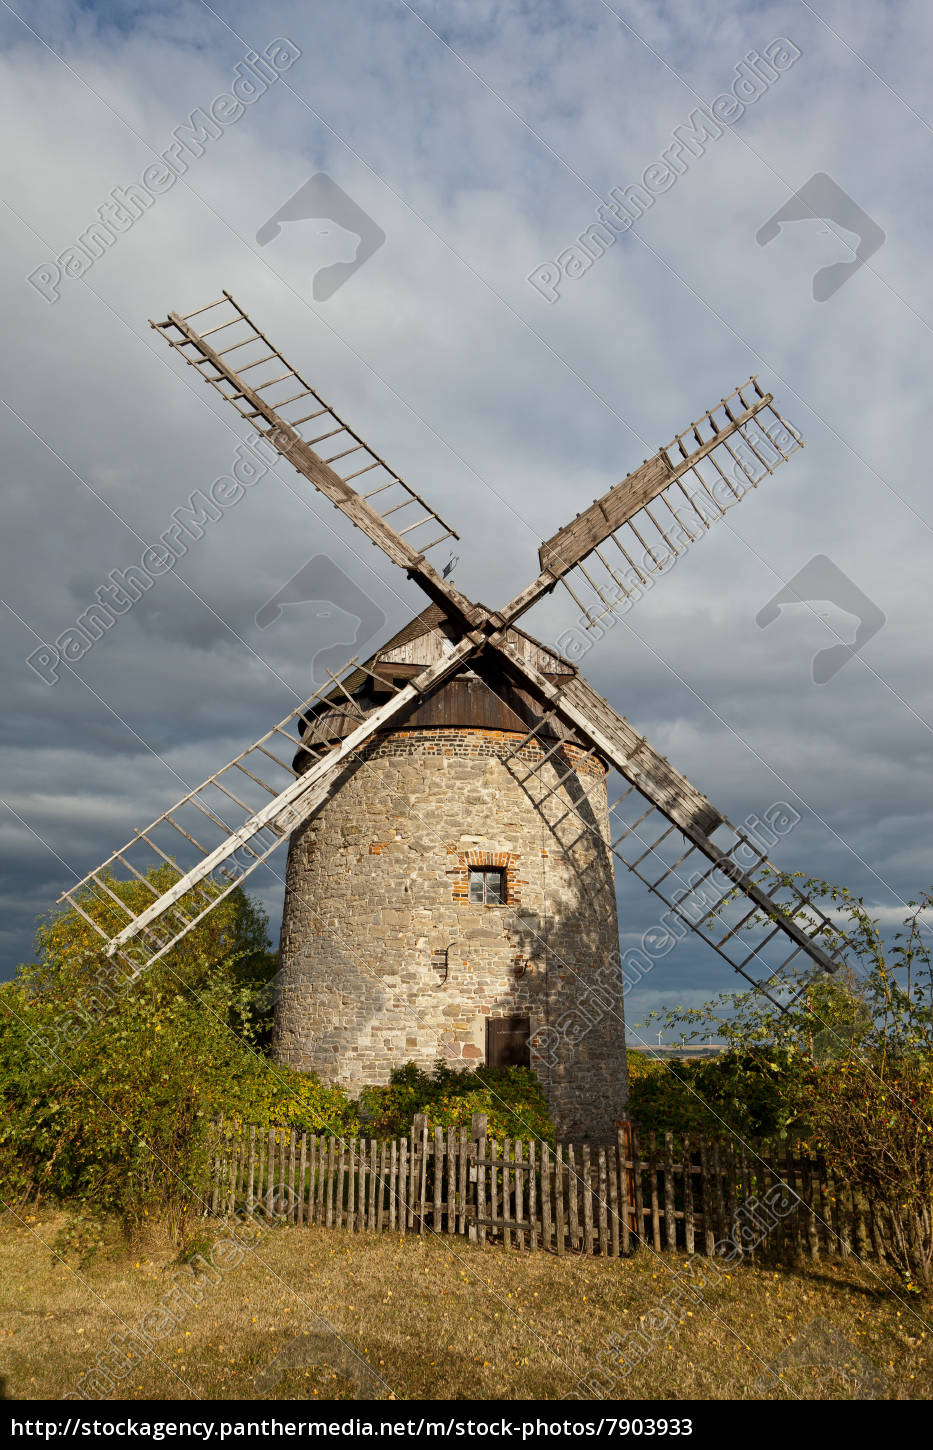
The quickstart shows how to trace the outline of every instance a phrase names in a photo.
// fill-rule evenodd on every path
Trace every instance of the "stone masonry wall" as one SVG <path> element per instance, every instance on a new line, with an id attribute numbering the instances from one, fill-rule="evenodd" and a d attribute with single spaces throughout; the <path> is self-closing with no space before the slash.
<path id="1" fill-rule="evenodd" d="M 606 792 L 603 769 L 574 746 L 564 745 L 542 766 L 543 748 L 532 742 L 509 762 L 522 736 L 492 730 L 442 729 L 399 731 L 375 739 L 333 800 L 290 840 L 274 1050 L 279 1059 L 351 1089 L 387 1081 L 391 1067 L 411 1059 L 428 1068 L 441 1056 L 474 1065 L 484 1059 L 489 1016 L 521 1014 L 531 1018 L 533 1062 L 562 1135 L 601 1137 L 612 1133 L 627 1096 L 618 928 L 608 832 Z M 506 904 L 485 906 L 468 902 L 469 866 L 502 866 L 506 879 Z M 545 783 L 530 771 L 537 763 Z"/>

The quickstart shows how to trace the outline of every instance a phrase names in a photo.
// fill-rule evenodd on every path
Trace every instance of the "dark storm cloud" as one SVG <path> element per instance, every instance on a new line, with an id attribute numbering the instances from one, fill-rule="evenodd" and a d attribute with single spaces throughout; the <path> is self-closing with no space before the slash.
<path id="1" fill-rule="evenodd" d="M 62 889 L 311 692 L 311 658 L 354 637 L 352 619 L 296 604 L 265 630 L 255 614 L 314 554 L 328 553 L 396 629 L 421 605 L 417 591 L 282 464 L 228 512 L 51 687 L 23 663 L 74 623 L 113 571 L 131 567 L 192 496 L 228 470 L 240 439 L 235 420 L 147 327 L 147 318 L 199 306 L 227 287 L 333 404 L 462 532 L 457 584 L 494 606 L 534 572 L 536 544 L 755 370 L 809 445 L 717 526 L 584 659 L 591 682 L 737 823 L 783 798 L 802 814 L 778 862 L 850 884 L 888 912 L 930 882 L 929 484 L 922 468 L 931 344 L 928 192 L 908 180 L 922 174 L 929 136 L 899 100 L 923 97 L 922 47 L 907 38 L 931 24 L 921 7 L 894 33 L 870 10 L 851 15 L 851 40 L 895 90 L 892 96 L 812 15 L 789 5 L 626 9 L 627 28 L 604 6 L 506 10 L 469 3 L 424 12 L 440 39 L 404 9 L 280 6 L 273 17 L 233 3 L 220 21 L 195 3 L 111 13 L 53 4 L 31 7 L 29 21 L 74 72 L 5 13 L 1 105 L 18 145 L 3 154 L 4 313 L 13 342 L 0 362 L 4 394 L 3 721 L 4 968 L 29 956 L 33 920 Z M 584 228 L 609 188 L 637 177 L 695 105 L 728 86 L 743 55 L 783 33 L 802 51 L 792 70 L 551 308 L 525 282 L 528 272 Z M 286 34 L 306 53 L 50 306 L 24 278 L 76 238 L 111 190 L 137 178 L 188 115 L 227 88 L 238 60 Z M 812 301 L 812 276 L 847 248 L 829 224 L 790 223 L 764 248 L 755 233 L 810 176 L 826 172 L 885 230 L 886 244 L 825 304 Z M 755 621 L 763 607 L 817 553 L 829 557 L 885 614 L 884 628 L 824 687 L 812 683 L 812 656 L 854 627 L 831 603 L 788 607 L 766 630 Z M 327 301 L 314 302 L 314 274 L 353 255 L 352 237 L 300 220 L 260 247 L 255 234 L 315 173 L 329 174 L 387 239 Z M 702 999 L 731 980 L 702 947 L 685 944 L 632 993 L 632 1017 L 654 1003 Z M 626 946 L 657 918 L 637 882 L 619 879 Z M 570 598 L 547 601 L 526 624 L 548 643 L 575 622 Z M 273 875 L 262 888 L 274 918 L 281 887 Z"/>

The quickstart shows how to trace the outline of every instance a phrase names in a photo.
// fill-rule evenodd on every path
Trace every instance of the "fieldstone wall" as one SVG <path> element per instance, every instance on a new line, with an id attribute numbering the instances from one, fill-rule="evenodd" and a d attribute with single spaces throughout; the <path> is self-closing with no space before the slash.
<path id="1" fill-rule="evenodd" d="M 574 1137 L 611 1135 L 627 1098 L 621 970 L 604 772 L 581 749 L 565 743 L 541 766 L 546 750 L 532 741 L 510 760 L 523 736 L 505 731 L 443 728 L 402 731 L 375 738 L 333 800 L 290 840 L 274 1050 L 277 1058 L 352 1090 L 388 1080 L 390 1068 L 411 1059 L 428 1068 L 440 1056 L 474 1065 L 484 1059 L 489 1016 L 523 1014 L 532 1020 L 532 1065 L 543 1082 L 559 1132 Z M 507 904 L 486 906 L 468 902 L 469 866 L 499 866 L 505 870 Z"/>

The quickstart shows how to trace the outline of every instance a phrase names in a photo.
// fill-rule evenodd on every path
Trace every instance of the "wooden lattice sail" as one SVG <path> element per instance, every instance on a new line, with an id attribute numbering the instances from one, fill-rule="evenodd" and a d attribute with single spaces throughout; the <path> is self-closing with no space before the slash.
<path id="1" fill-rule="evenodd" d="M 528 767 L 526 748 L 558 716 L 622 782 L 612 809 L 612 852 L 685 926 L 780 1003 L 788 965 L 802 957 L 828 972 L 837 965 L 825 948 L 832 924 L 773 867 L 768 858 L 568 665 L 559 683 L 538 669 L 508 627 L 559 584 L 566 588 L 589 625 L 632 600 L 705 530 L 803 445 L 754 376 L 541 545 L 538 576 L 498 612 L 466 598 L 426 557 L 429 551 L 457 536 L 437 511 L 353 430 L 285 358 L 227 292 L 197 311 L 152 324 L 209 385 L 423 589 L 445 620 L 445 645 L 436 661 L 365 710 L 346 682 L 358 665 L 351 660 L 326 689 L 329 702 L 343 695 L 359 716 L 338 740 L 313 742 L 313 697 L 64 894 L 107 938 L 109 952 L 131 952 L 137 970 L 165 953 L 340 788 L 341 768 L 354 760 L 377 732 L 404 718 L 425 695 L 486 656 L 541 702 L 543 713 L 510 757 L 519 778 L 544 780 L 541 763 Z M 173 867 L 171 884 L 135 913 L 111 887 L 111 876 L 120 869 L 146 884 L 151 864 Z M 118 932 L 101 928 L 87 902 L 99 893 L 127 917 Z M 276 753 L 284 737 L 302 750 L 301 769 Z M 582 806 L 577 811 L 581 830 L 593 829 Z M 560 738 L 545 753 L 545 762 L 561 753 Z"/>

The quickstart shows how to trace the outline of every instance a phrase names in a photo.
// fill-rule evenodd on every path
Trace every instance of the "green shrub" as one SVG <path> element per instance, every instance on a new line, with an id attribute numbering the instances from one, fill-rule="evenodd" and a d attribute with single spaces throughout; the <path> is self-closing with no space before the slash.
<path id="1" fill-rule="evenodd" d="M 180 1237 L 208 1194 L 211 1129 L 216 1119 L 261 1127 L 276 1124 L 316 1133 L 388 1137 L 409 1132 L 415 1112 L 444 1127 L 469 1123 L 473 1112 L 485 1113 L 496 1136 L 554 1138 L 543 1095 L 535 1077 L 524 1069 L 466 1071 L 441 1064 L 430 1074 L 410 1064 L 395 1071 L 388 1086 L 365 1089 L 359 1101 L 305 1073 L 270 1061 L 264 1050 L 269 1036 L 271 997 L 267 987 L 275 968 L 263 912 L 241 892 L 232 892 L 167 955 L 135 979 L 102 952 L 103 940 L 84 917 L 72 910 L 51 914 L 37 933 L 38 959 L 0 989 L 0 1190 L 9 1202 L 48 1196 L 94 1214 L 114 1213 L 133 1223 L 157 1212 L 168 1216 Z M 136 911 L 153 898 L 142 883 L 106 878 L 109 890 Z M 114 901 L 87 896 L 80 905 L 112 933 L 123 921 Z M 175 877 L 169 866 L 150 874 L 151 885 L 161 892 Z"/>
<path id="2" fill-rule="evenodd" d="M 447 1127 L 469 1126 L 474 1112 L 487 1115 L 489 1136 L 519 1138 L 537 1137 L 554 1144 L 554 1132 L 541 1086 L 530 1069 L 517 1067 L 499 1069 L 483 1066 L 472 1069 L 457 1068 L 439 1060 L 430 1074 L 411 1062 L 392 1070 L 389 1085 L 364 1089 L 356 1106 L 365 1136 L 390 1137 L 408 1134 L 415 1114 L 424 1112 L 432 1125 Z"/>
<path id="3" fill-rule="evenodd" d="M 791 984 L 798 989 L 783 1011 L 770 998 L 753 992 L 728 994 L 698 1009 L 676 1009 L 663 1019 L 670 1028 L 701 1040 L 713 1033 L 725 1038 L 730 1050 L 709 1062 L 669 1065 L 662 1078 L 650 1073 L 638 1082 L 632 1112 L 649 1126 L 692 1126 L 691 1114 L 714 1111 L 728 1127 L 750 1134 L 805 1136 L 839 1179 L 859 1189 L 870 1207 L 886 1251 L 910 1285 L 933 1287 L 933 967 L 927 922 L 933 906 L 933 892 L 910 904 L 904 927 L 887 940 L 861 899 L 823 882 L 797 877 L 801 891 L 833 916 L 821 944 L 844 965 L 831 976 L 812 969 Z M 694 1103 L 694 1092 L 710 1106 L 704 1110 Z M 802 925 L 813 926 L 801 912 Z"/>
<path id="4" fill-rule="evenodd" d="M 57 912 L 41 925 L 37 940 L 41 958 L 0 988 L 0 1184 L 7 1199 L 46 1195 L 134 1220 L 160 1210 L 179 1224 L 198 1206 L 206 1190 L 211 1124 L 218 1115 L 250 1122 L 280 1121 L 323 1130 L 340 1128 L 348 1099 L 309 1076 L 272 1064 L 259 1048 L 267 1027 L 260 992 L 274 968 L 263 913 L 239 890 L 225 899 L 166 956 L 135 979 L 102 952 L 102 939 L 76 911 Z M 109 889 L 136 909 L 151 898 L 141 884 L 108 880 Z M 89 897 L 81 906 L 110 929 L 119 928 L 118 907 Z M 173 880 L 169 867 L 151 874 L 152 885 L 161 890 Z"/>
<path id="5" fill-rule="evenodd" d="M 715 1057 L 682 1061 L 651 1060 L 648 1069 L 637 1062 L 632 1066 L 633 1053 L 629 1053 L 630 1075 L 629 1112 L 637 1124 L 646 1129 L 701 1132 L 713 1135 L 731 1131 L 748 1138 L 780 1138 L 805 1134 L 810 1127 L 809 1104 L 813 1086 L 813 1066 L 798 1053 L 773 1045 L 769 1048 L 730 1049 Z"/>

